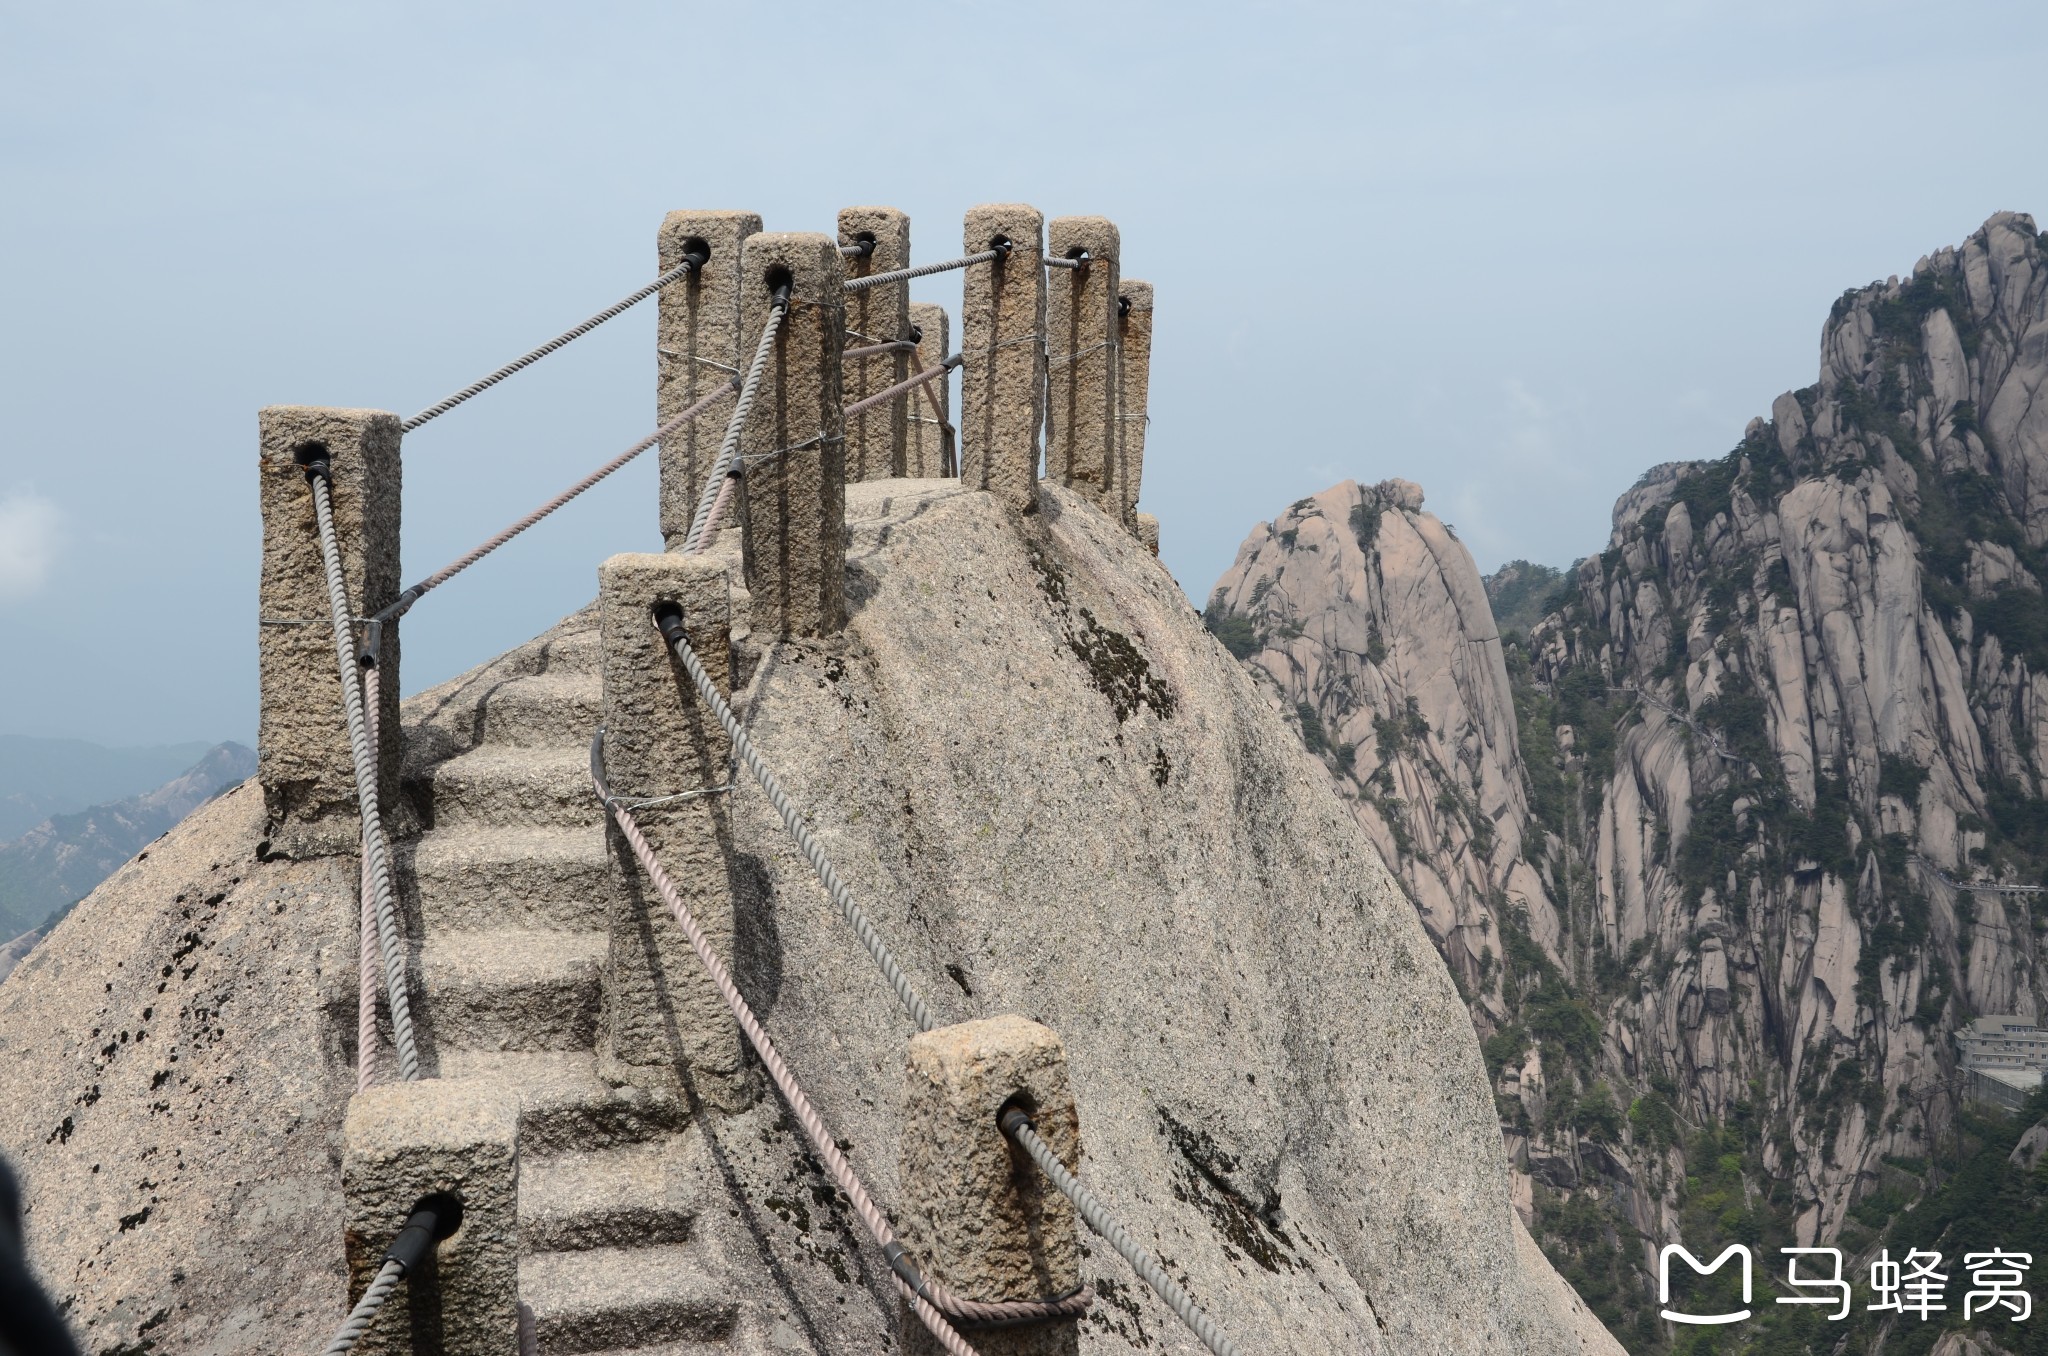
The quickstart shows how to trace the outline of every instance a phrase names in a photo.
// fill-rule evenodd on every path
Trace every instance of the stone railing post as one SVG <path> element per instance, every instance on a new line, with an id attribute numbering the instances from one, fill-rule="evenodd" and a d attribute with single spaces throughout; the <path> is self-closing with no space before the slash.
<path id="1" fill-rule="evenodd" d="M 1057 482 L 1084 495 L 1119 521 L 1123 516 L 1120 493 L 1116 487 L 1119 234 L 1114 224 L 1099 216 L 1055 217 L 1048 229 L 1048 253 L 1052 258 L 1083 261 L 1080 268 L 1048 267 L 1047 384 L 1048 395 L 1047 472 Z"/>
<path id="2" fill-rule="evenodd" d="M 355 1348 L 356 1352 L 402 1353 L 406 1356 L 499 1356 L 518 1350 L 518 1096 L 480 1081 L 434 1079 L 372 1087 L 351 1098 L 342 1129 L 345 1246 L 351 1307 L 382 1267 L 385 1253 L 420 1201 L 440 1193 L 460 1200 L 460 1223 L 389 1298 Z"/>
<path id="3" fill-rule="evenodd" d="M 1118 318 L 1117 484 L 1123 520 L 1136 528 L 1148 421 L 1149 375 L 1152 341 L 1154 291 L 1151 283 L 1124 278 L 1119 289 Z M 1156 521 L 1152 544 L 1156 555 Z"/>
<path id="4" fill-rule="evenodd" d="M 950 413 L 950 379 L 943 376 L 911 393 L 907 413 L 908 425 L 905 475 L 914 478 L 932 478 L 957 475 L 956 451 Z M 913 330 L 919 334 L 918 346 L 911 356 L 912 371 L 928 371 L 949 357 L 950 324 L 944 307 L 929 303 L 910 303 L 909 314 Z"/>
<path id="5" fill-rule="evenodd" d="M 653 609 L 670 603 L 681 609 L 691 646 L 722 693 L 731 689 L 730 604 L 726 566 L 720 561 L 669 553 L 615 555 L 600 565 L 599 586 L 606 775 L 613 795 L 630 802 L 703 791 L 707 794 L 634 810 L 636 821 L 709 939 L 730 963 L 734 923 L 728 866 L 729 796 L 712 790 L 729 784 L 731 749 L 726 734 L 656 630 Z M 606 820 L 613 895 L 599 1050 L 607 1079 L 675 1091 L 686 1075 L 698 1096 L 716 1106 L 744 1105 L 738 1029 L 675 920 L 634 857 L 617 824 Z"/>
<path id="6" fill-rule="evenodd" d="M 856 414 L 847 421 L 845 459 L 847 481 L 899 478 L 905 475 L 907 416 L 918 393 L 912 392 Z M 858 207 L 843 209 L 837 217 L 840 246 L 870 245 L 867 254 L 844 258 L 848 280 L 910 266 L 909 218 L 902 211 L 884 207 Z M 845 321 L 848 347 L 858 348 L 907 338 L 910 325 L 907 281 L 877 286 L 847 295 Z M 910 352 L 900 350 L 854 358 L 844 364 L 842 399 L 849 405 L 906 379 L 913 371 Z"/>
<path id="7" fill-rule="evenodd" d="M 704 265 L 664 287 L 658 295 L 656 427 L 661 426 L 729 381 L 751 354 L 751 342 L 740 337 L 739 286 L 742 242 L 763 228 L 759 214 L 736 211 L 678 211 L 667 214 L 658 233 L 658 269 L 664 273 L 680 265 L 690 253 L 702 254 Z M 687 534 L 730 413 L 730 403 L 717 407 L 663 440 L 660 450 L 659 526 L 670 549 L 679 548 Z"/>
<path id="8" fill-rule="evenodd" d="M 336 534 L 351 616 L 366 616 L 391 603 L 399 591 L 400 421 L 394 414 L 370 410 L 277 406 L 259 412 L 259 505 L 264 529 L 259 599 L 259 769 L 273 850 L 292 857 L 354 851 L 359 829 L 354 776 L 313 499 L 303 467 L 309 449 L 324 448 L 329 465 Z M 382 804 L 395 804 L 401 737 L 398 698 L 398 628 L 386 626 L 380 651 Z"/>
<path id="9" fill-rule="evenodd" d="M 1043 215 L 1030 206 L 1010 204 L 978 206 L 967 213 L 963 237 L 965 253 L 979 253 L 1006 241 L 1011 253 L 993 263 L 970 266 L 964 274 L 961 351 L 963 356 L 960 431 L 961 478 L 966 488 L 990 491 L 1021 512 L 1036 512 L 1038 502 L 1039 431 L 1043 420 L 1046 302 Z"/>
<path id="10" fill-rule="evenodd" d="M 1069 1165 L 1079 1164 L 1079 1129 L 1063 1045 L 1053 1031 L 1018 1016 L 1008 1015 L 936 1029 L 912 1037 L 909 1048 L 901 1157 L 904 1243 L 912 1257 L 962 1298 L 983 1301 L 1055 1298 L 1080 1285 L 1076 1216 L 1071 1204 L 1000 1130 L 997 1115 L 1011 1103 L 1025 1107 L 1048 1145 Z M 974 1331 L 972 1341 L 985 1356 L 1068 1356 L 1078 1350 L 1078 1324 L 1069 1320 Z M 937 1352 L 936 1344 L 906 1309 L 902 1326 L 907 1351 Z"/>
<path id="11" fill-rule="evenodd" d="M 751 623 L 770 636 L 821 636 L 844 627 L 845 448 L 840 361 L 844 345 L 843 266 L 835 241 L 820 233 L 765 233 L 752 236 L 743 247 L 742 332 L 750 348 L 770 314 L 776 288 L 789 288 L 789 309 L 739 445 L 745 467 L 740 497 L 745 577 L 751 596 Z"/>

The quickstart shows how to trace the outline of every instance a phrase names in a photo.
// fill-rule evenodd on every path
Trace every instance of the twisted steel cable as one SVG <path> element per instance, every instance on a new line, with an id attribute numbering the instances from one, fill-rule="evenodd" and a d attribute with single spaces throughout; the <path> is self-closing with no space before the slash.
<path id="1" fill-rule="evenodd" d="M 779 290 L 763 329 L 716 459 L 707 480 L 684 544 L 685 551 L 693 552 L 700 549 L 712 508 L 738 448 L 747 418 L 757 394 L 769 356 L 788 310 L 789 298 L 786 290 Z"/>
<path id="2" fill-rule="evenodd" d="M 913 351 L 919 346 L 915 340 L 901 339 L 894 341 L 875 343 L 846 349 L 841 352 L 841 360 L 861 358 L 900 351 L 907 352 Z"/>
<path id="3" fill-rule="evenodd" d="M 855 293 L 877 286 L 959 269 L 1005 257 L 1006 249 L 996 248 L 948 261 L 894 270 L 847 280 L 843 284 L 843 291 Z"/>
<path id="4" fill-rule="evenodd" d="M 306 468 L 314 503 L 359 805 L 363 859 L 372 879 L 377 937 L 384 965 L 386 989 L 402 1077 L 409 1081 L 419 1078 L 420 1070 L 398 927 L 389 856 L 382 825 L 377 761 L 369 743 L 358 665 L 334 524 L 328 471 L 324 463 Z"/>
<path id="5" fill-rule="evenodd" d="M 383 624 L 403 616 L 422 596 L 474 564 L 604 480 L 731 392 L 738 384 L 736 379 L 725 383 L 588 476 L 439 571 L 406 589 L 394 602 L 376 614 L 373 620 Z"/>
<path id="6" fill-rule="evenodd" d="M 885 942 L 850 893 L 776 777 L 767 766 L 680 630 L 672 637 L 672 648 L 688 673 L 698 693 L 719 720 L 735 750 L 764 791 L 838 909 L 855 932 L 920 1030 L 933 1030 L 936 1022 L 928 1006 L 915 990 Z"/>
<path id="7" fill-rule="evenodd" d="M 1093 1293 L 1085 1287 L 1053 1300 L 987 1302 L 964 1299 L 920 1271 L 904 1253 L 885 1214 L 872 1199 L 824 1121 L 753 1012 L 642 833 L 630 809 L 610 793 L 603 769 L 603 730 L 598 731 L 591 744 L 591 778 L 598 797 L 610 811 L 637 860 L 682 929 L 703 966 L 831 1176 L 890 1263 L 900 1289 L 937 1340 L 957 1356 L 972 1356 L 973 1351 L 946 1319 L 998 1324 L 1077 1317 L 1092 1303 Z"/>
<path id="8" fill-rule="evenodd" d="M 362 1336 L 387 1298 L 406 1274 L 406 1267 L 396 1258 L 387 1259 L 341 1327 L 323 1350 L 320 1356 L 344 1356 Z"/>
<path id="9" fill-rule="evenodd" d="M 1063 1194 L 1071 1201 L 1092 1230 L 1111 1244 L 1216 1356 L 1242 1356 L 1237 1347 L 1109 1213 L 1101 1201 L 1071 1173 L 1036 1132 L 1027 1115 L 1014 1108 L 1004 1114 L 1001 1125 Z"/>
<path id="10" fill-rule="evenodd" d="M 377 984 L 376 918 L 374 902 L 374 881 L 366 853 L 361 859 L 359 877 L 359 987 L 357 1092 L 363 1091 L 374 1084 L 377 1040 L 376 1006 Z M 367 741 L 372 748 L 380 748 L 381 689 L 378 668 L 360 669 L 365 692 L 364 706 Z"/>
<path id="11" fill-rule="evenodd" d="M 849 417 L 913 389 L 922 384 L 944 375 L 964 362 L 964 355 L 956 353 L 936 367 L 922 372 L 844 407 L 842 416 Z"/>
<path id="12" fill-rule="evenodd" d="M 702 261 L 691 256 L 675 268 L 667 271 L 646 286 L 471 385 L 404 420 L 401 426 L 403 431 L 409 432 L 450 410 L 527 366 L 564 346 L 658 292 L 662 287 L 699 267 Z"/>

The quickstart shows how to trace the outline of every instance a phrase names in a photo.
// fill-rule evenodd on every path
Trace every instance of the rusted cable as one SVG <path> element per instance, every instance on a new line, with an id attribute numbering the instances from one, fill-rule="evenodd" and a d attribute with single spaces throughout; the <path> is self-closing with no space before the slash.
<path id="1" fill-rule="evenodd" d="M 922 384 L 943 376 L 964 361 L 963 355 L 956 353 L 938 366 L 922 372 L 844 407 L 842 414 L 849 417 L 906 392 Z"/>
<path id="2" fill-rule="evenodd" d="M 1088 1288 L 1051 1300 L 988 1302 L 963 1299 L 920 1271 L 904 1253 L 888 1221 L 840 1149 L 835 1138 L 742 995 L 629 811 L 611 795 L 604 774 L 602 729 L 591 745 L 591 775 L 594 788 L 618 825 L 635 858 L 682 929 L 700 961 L 832 1179 L 889 1262 L 901 1292 L 936 1339 L 954 1356 L 975 1356 L 974 1350 L 954 1328 L 948 1317 L 976 1323 L 1008 1323 L 1078 1317 L 1094 1298 Z M 691 652 L 688 662 L 694 682 L 702 671 Z"/>
<path id="3" fill-rule="evenodd" d="M 405 590 L 393 603 L 370 619 L 379 625 L 401 618 L 423 595 L 465 570 L 620 469 L 730 393 L 737 385 L 736 379 L 722 385 L 579 482 L 447 566 Z"/>
<path id="4" fill-rule="evenodd" d="M 1005 257 L 1009 250 L 1005 248 L 994 248 L 989 250 L 943 262 L 905 268 L 846 280 L 842 289 L 849 293 L 862 291 L 877 286 L 959 269 Z"/>
<path id="5" fill-rule="evenodd" d="M 702 266 L 708 256 L 693 253 L 686 256 L 683 263 L 659 276 L 651 283 L 567 331 L 460 391 L 406 419 L 401 426 L 403 431 L 409 432 L 450 410 L 534 362 L 566 345 L 659 291 L 662 287 Z"/>

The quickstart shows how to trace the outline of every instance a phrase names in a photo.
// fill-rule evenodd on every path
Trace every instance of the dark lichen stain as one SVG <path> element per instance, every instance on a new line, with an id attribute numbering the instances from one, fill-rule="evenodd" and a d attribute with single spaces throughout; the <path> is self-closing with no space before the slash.
<path id="1" fill-rule="evenodd" d="M 1151 768 L 1151 774 L 1156 785 L 1162 788 L 1168 785 L 1172 774 L 1172 764 L 1162 745 L 1157 749 Z"/>
<path id="2" fill-rule="evenodd" d="M 973 991 L 961 966 L 956 963 L 950 963 L 945 967 L 945 971 L 967 997 L 973 997 Z"/>
<path id="3" fill-rule="evenodd" d="M 51 1132 L 46 1138 L 46 1144 L 52 1144 L 68 1142 L 74 1131 L 74 1123 L 73 1118 L 67 1115 L 56 1129 Z"/>
<path id="4" fill-rule="evenodd" d="M 1300 1263 L 1293 1253 L 1295 1245 L 1280 1226 L 1280 1204 L 1277 1193 L 1268 1187 L 1256 1206 L 1232 1180 L 1239 1163 L 1200 1131 L 1182 1125 L 1168 1113 L 1160 1111 L 1161 1126 L 1185 1163 L 1173 1188 L 1178 1199 L 1204 1211 L 1225 1242 L 1225 1252 L 1239 1252 L 1269 1272 L 1293 1271 Z"/>
<path id="5" fill-rule="evenodd" d="M 1088 669 L 1094 686 L 1108 698 L 1120 724 L 1130 719 L 1141 706 L 1149 706 L 1159 718 L 1171 718 L 1177 709 L 1177 698 L 1170 688 L 1150 670 L 1149 661 L 1127 635 L 1101 624 L 1089 608 L 1070 603 L 1065 572 L 1042 546 L 1034 542 L 1028 550 L 1041 590 L 1060 619 L 1067 645 Z"/>
<path id="6" fill-rule="evenodd" d="M 151 1207 L 145 1205 L 140 1211 L 122 1216 L 119 1221 L 118 1232 L 125 1232 L 138 1227 L 148 1219 L 151 1212 Z"/>

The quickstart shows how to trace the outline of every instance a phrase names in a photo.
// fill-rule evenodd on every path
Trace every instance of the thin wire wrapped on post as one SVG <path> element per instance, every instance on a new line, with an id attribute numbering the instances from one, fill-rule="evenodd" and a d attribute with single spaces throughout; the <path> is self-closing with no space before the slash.
<path id="1" fill-rule="evenodd" d="M 944 262 L 911 267 L 850 279 L 844 282 L 843 291 L 850 293 L 857 292 L 881 285 L 963 268 L 1003 257 L 1008 251 L 1002 248 L 996 248 Z"/>
<path id="2" fill-rule="evenodd" d="M 701 266 L 704 260 L 696 255 L 689 255 L 683 263 L 659 276 L 651 283 L 567 331 L 469 386 L 406 419 L 401 425 L 402 431 L 409 432 L 450 410 L 529 365 L 566 345 L 659 291 L 662 287 Z"/>
<path id="3" fill-rule="evenodd" d="M 591 778 L 597 794 L 612 815 L 636 859 L 679 924 L 703 966 L 826 1169 L 889 1262 L 900 1291 L 935 1338 L 954 1356 L 974 1356 L 974 1350 L 953 1327 L 948 1317 L 974 1323 L 1001 1324 L 1079 1317 L 1092 1304 L 1093 1294 L 1086 1286 L 1056 1299 L 988 1302 L 964 1299 L 921 1271 L 906 1255 L 886 1217 L 844 1155 L 833 1135 L 742 995 L 640 829 L 630 810 L 609 792 L 603 768 L 603 730 L 598 731 L 591 744 Z M 686 642 L 678 641 L 679 650 L 687 650 Z"/>
<path id="4" fill-rule="evenodd" d="M 1242 1356 L 1237 1347 L 1108 1212 L 1099 1199 L 1071 1173 L 1037 1133 L 1027 1114 L 1013 1107 L 1002 1116 L 1001 1126 L 1027 1153 L 1056 1187 L 1069 1198 L 1090 1228 L 1115 1248 L 1146 1283 L 1152 1287 L 1216 1356 Z"/>
<path id="5" fill-rule="evenodd" d="M 384 964 L 386 990 L 402 1077 L 409 1081 L 420 1077 L 420 1063 L 413 1028 L 390 863 L 381 816 L 378 759 L 369 746 L 357 657 L 334 524 L 327 464 L 323 462 L 307 467 L 307 477 L 314 501 L 361 821 L 362 853 L 372 879 L 378 940 Z"/>
<path id="6" fill-rule="evenodd" d="M 471 566 L 619 470 L 735 389 L 737 378 L 722 385 L 579 482 L 447 566 L 410 587 L 372 619 L 376 624 L 388 623 L 401 617 L 425 594 Z"/>
<path id="7" fill-rule="evenodd" d="M 716 459 L 708 477 L 684 545 L 684 550 L 694 552 L 701 546 L 713 505 L 718 498 L 721 482 L 729 471 L 741 440 L 746 421 L 760 386 L 768 359 L 788 310 L 789 298 L 786 289 L 778 291 L 763 329 Z"/>

